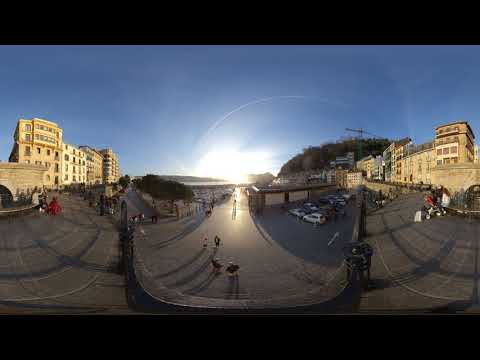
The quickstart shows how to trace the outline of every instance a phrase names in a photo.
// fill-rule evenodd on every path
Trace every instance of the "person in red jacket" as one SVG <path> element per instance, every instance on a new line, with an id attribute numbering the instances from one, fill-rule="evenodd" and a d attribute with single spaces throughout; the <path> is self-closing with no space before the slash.
<path id="1" fill-rule="evenodd" d="M 58 202 L 56 197 L 53 197 L 53 198 L 46 210 L 47 214 L 52 215 L 57 215 L 61 212 L 61 208 Z"/>

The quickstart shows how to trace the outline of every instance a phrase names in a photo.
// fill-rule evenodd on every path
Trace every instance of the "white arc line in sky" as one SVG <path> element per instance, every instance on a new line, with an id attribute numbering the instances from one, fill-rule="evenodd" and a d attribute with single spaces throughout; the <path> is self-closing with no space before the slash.
<path id="1" fill-rule="evenodd" d="M 239 106 L 233 110 L 229 112 L 223 116 L 209 127 L 205 133 L 201 138 L 198 144 L 201 145 L 205 142 L 206 138 L 226 120 L 232 115 L 237 112 L 251 105 L 262 103 L 278 99 L 304 99 L 309 98 L 316 99 L 322 102 L 346 106 L 350 105 L 343 102 L 320 98 L 316 96 L 294 95 L 281 95 L 279 96 L 273 96 L 254 100 Z"/>

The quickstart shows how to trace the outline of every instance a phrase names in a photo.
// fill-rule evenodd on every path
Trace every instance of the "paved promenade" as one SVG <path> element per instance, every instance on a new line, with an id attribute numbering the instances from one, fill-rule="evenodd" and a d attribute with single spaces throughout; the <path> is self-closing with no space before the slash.
<path id="1" fill-rule="evenodd" d="M 125 299 L 124 276 L 117 273 L 119 256 L 118 233 L 110 217 L 96 215 L 94 209 L 88 207 L 86 202 L 73 195 L 57 195 L 63 210 L 59 216 L 50 216 L 36 212 L 23 217 L 8 219 L 0 219 L 0 314 L 61 313 L 122 313 L 129 312 Z"/>
<path id="2" fill-rule="evenodd" d="M 235 208 L 232 199 L 214 208 L 212 216 L 208 219 L 202 214 L 180 220 L 163 219 L 157 224 L 143 224 L 137 230 L 135 241 L 137 252 L 136 272 L 139 280 L 146 291 L 158 299 L 198 306 L 240 307 L 287 306 L 316 303 L 330 299 L 337 295 L 344 287 L 345 272 L 341 247 L 351 239 L 356 210 L 353 204 L 349 205 L 347 218 L 316 227 L 288 215 L 278 207 L 266 210 L 263 215 L 254 217 L 249 213 L 246 196 L 240 194 Z M 218 275 L 212 275 L 210 261 L 217 257 L 225 266 L 231 260 L 240 266 L 238 280 L 231 280 L 224 272 Z M 131 215 L 143 212 L 148 216 L 150 212 L 131 190 L 126 197 Z M 217 234 L 221 239 L 221 246 L 216 250 L 213 240 Z M 203 247 L 204 237 L 208 237 L 208 247 Z M 328 245 L 336 233 L 336 239 Z"/>
<path id="3" fill-rule="evenodd" d="M 457 216 L 438 217 L 418 223 L 414 223 L 414 214 L 423 204 L 422 194 L 416 193 L 401 196 L 383 208 L 371 214 L 367 219 L 368 242 L 372 244 L 375 250 L 372 267 L 372 276 L 376 289 L 364 294 L 361 303 L 361 309 L 365 311 L 413 310 L 434 309 L 464 310 L 472 306 L 476 307 L 479 303 L 478 288 L 480 278 L 479 269 L 479 260 L 480 222 Z"/>

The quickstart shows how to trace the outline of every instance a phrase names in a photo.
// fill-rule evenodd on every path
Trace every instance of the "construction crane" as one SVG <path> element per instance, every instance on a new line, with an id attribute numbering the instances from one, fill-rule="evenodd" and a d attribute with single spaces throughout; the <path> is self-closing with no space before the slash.
<path id="1" fill-rule="evenodd" d="M 359 134 L 359 138 L 362 140 L 363 138 L 363 134 L 367 134 L 373 136 L 373 137 L 382 138 L 382 137 L 376 135 L 366 131 L 360 128 L 361 129 L 354 129 L 346 128 L 345 130 L 350 132 L 354 132 Z M 358 150 L 359 156 L 358 160 L 362 159 L 363 158 L 362 149 L 362 143 L 361 141 L 359 142 L 358 143 Z"/>
<path id="2" fill-rule="evenodd" d="M 383 138 L 381 137 L 366 131 L 362 129 L 354 129 L 346 128 L 345 130 L 347 131 L 359 133 L 360 134 L 360 138 L 363 138 L 363 134 L 366 134 L 371 135 L 378 138 Z"/>

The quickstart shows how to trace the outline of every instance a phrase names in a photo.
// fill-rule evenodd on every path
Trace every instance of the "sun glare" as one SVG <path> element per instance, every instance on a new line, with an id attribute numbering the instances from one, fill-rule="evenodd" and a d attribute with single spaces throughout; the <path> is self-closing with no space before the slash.
<path id="1" fill-rule="evenodd" d="M 223 151 L 216 151 L 208 153 L 199 161 L 196 172 L 197 176 L 202 176 L 223 179 L 237 183 L 248 182 L 247 174 L 253 174 L 264 173 L 271 170 L 271 158 L 269 154 L 265 152 L 240 152 L 228 150 Z"/>

